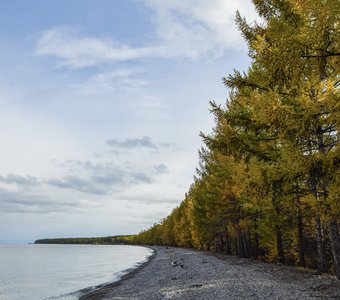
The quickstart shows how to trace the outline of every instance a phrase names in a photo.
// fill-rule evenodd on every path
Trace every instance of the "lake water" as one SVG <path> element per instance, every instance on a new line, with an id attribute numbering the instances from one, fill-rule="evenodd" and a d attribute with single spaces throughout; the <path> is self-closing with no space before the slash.
<path id="1" fill-rule="evenodd" d="M 0 245 L 0 300 L 39 300 L 43 299 L 54 300 L 71 300 L 78 299 L 81 289 L 119 280 L 129 269 L 134 268 L 146 261 L 148 257 L 152 254 L 152 250 L 144 247 L 119 245 L 40 245 Z"/>

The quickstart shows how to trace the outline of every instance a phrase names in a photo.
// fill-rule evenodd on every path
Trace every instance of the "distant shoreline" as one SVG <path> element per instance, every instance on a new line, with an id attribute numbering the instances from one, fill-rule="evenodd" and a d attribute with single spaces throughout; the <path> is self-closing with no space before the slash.
<path id="1" fill-rule="evenodd" d="M 332 298 L 340 298 L 340 282 L 333 276 L 327 275 L 319 275 L 312 271 L 279 264 L 272 264 L 229 256 L 217 256 L 210 253 L 181 248 L 159 247 L 148 247 L 154 250 L 153 255 L 143 264 L 125 275 L 117 282 L 101 285 L 90 291 L 83 290 L 84 294 L 78 299 L 85 300 L 118 299 L 122 298 L 147 300 L 154 299 L 186 299 L 205 300 L 244 299 L 272 299 L 276 298 L 285 299 Z"/>
<path id="2" fill-rule="evenodd" d="M 131 244 L 130 240 L 135 235 L 115 235 L 117 236 L 95 237 L 87 237 L 65 238 L 53 238 L 39 239 L 34 241 L 34 244 L 84 244 L 88 245 L 92 244 L 97 245 L 127 245 Z"/>

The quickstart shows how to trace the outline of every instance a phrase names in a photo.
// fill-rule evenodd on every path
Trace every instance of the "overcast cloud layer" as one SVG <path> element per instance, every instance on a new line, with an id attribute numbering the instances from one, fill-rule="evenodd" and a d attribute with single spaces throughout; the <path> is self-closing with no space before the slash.
<path id="1" fill-rule="evenodd" d="M 2 129 L 0 136 L 2 142 L 0 160 L 0 242 L 25 242 L 44 237 L 75 236 L 99 236 L 136 233 L 161 220 L 182 201 L 193 179 L 198 159 L 197 151 L 201 144 L 198 135 L 200 131 L 209 132 L 213 124 L 208 105 L 209 99 L 223 104 L 228 93 L 220 80 L 234 69 L 245 70 L 249 64 L 246 47 L 234 23 L 236 9 L 251 21 L 256 16 L 249 0 L 144 0 L 92 1 L 88 0 L 30 1 L 8 0 L 3 3 L 0 13 L 0 60 L 2 67 L 0 74 L 0 125 Z"/>

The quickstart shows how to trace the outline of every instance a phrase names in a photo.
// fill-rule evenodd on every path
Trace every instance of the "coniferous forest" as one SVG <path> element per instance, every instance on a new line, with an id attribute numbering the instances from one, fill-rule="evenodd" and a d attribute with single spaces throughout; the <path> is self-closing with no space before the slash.
<path id="1" fill-rule="evenodd" d="M 212 133 L 201 133 L 204 146 L 199 151 L 199 164 L 195 178 L 182 203 L 164 220 L 134 237 L 136 243 L 176 246 L 210 250 L 241 257 L 249 257 L 303 266 L 317 269 L 321 272 L 334 272 L 340 280 L 340 243 L 339 232 L 340 210 L 340 156 L 338 144 L 340 124 L 339 79 L 340 58 L 339 43 L 339 28 L 340 2 L 336 0 L 252 0 L 261 21 L 250 24 L 237 12 L 235 21 L 247 43 L 252 64 L 246 73 L 236 71 L 223 79 L 229 93 L 225 107 L 211 102 L 211 112 L 216 120 Z"/>

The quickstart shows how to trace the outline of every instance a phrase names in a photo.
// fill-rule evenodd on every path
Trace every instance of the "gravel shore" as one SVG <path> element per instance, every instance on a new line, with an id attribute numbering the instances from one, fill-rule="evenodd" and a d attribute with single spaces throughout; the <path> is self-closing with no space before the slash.
<path id="1" fill-rule="evenodd" d="M 191 299 L 195 300 L 258 299 L 340 299 L 340 281 L 329 275 L 317 275 L 313 272 L 292 267 L 255 261 L 248 259 L 241 259 L 230 256 L 214 255 L 204 252 L 178 248 L 154 247 L 155 253 L 148 262 L 136 270 L 128 274 L 118 282 L 101 286 L 95 290 L 82 296 L 80 300 L 119 299 L 143 299 L 147 300 L 158 299 Z"/>

